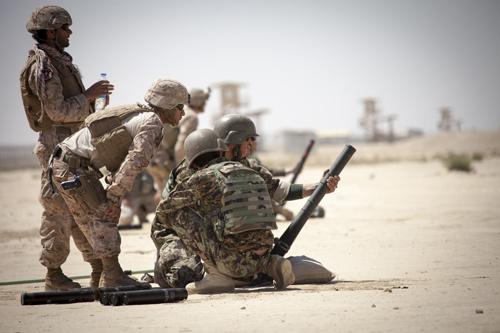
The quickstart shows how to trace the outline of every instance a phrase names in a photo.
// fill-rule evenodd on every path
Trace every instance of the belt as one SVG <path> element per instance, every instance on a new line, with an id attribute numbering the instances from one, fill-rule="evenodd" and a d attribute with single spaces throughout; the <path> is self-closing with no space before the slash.
<path id="1" fill-rule="evenodd" d="M 57 145 L 54 150 L 53 154 L 53 158 L 60 160 L 68 164 L 70 168 L 70 169 L 74 170 L 80 167 L 85 168 L 89 168 L 91 165 L 89 160 L 85 158 L 75 155 L 70 151 L 66 148 L 62 148 L 61 146 Z"/>

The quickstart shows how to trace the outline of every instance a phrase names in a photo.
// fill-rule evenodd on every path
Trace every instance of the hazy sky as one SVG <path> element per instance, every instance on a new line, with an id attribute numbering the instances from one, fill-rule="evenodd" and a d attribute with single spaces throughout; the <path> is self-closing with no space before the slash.
<path id="1" fill-rule="evenodd" d="M 145 92 L 153 80 L 161 77 L 177 79 L 189 87 L 202 87 L 225 80 L 248 83 L 243 94 L 249 98 L 251 108 L 267 107 L 273 112 L 264 118 L 261 131 L 269 134 L 284 128 L 360 131 L 358 120 L 363 110 L 361 100 L 368 96 L 377 98 L 382 112 L 397 115 L 396 129 L 420 128 L 427 132 L 435 131 L 440 106 L 449 105 L 456 116 L 463 120 L 464 128 L 500 129 L 500 0 L 352 1 L 146 1 L 61 1 L 57 2 L 0 0 L 0 31 L 2 44 L 1 79 L 2 120 L 0 124 L 0 144 L 26 144 L 36 141 L 36 134 L 30 130 L 22 108 L 19 87 L 19 75 L 33 41 L 25 28 L 26 20 L 35 8 L 44 4 L 56 4 L 65 7 L 73 17 L 71 46 L 67 49 L 82 72 L 86 87 L 97 80 L 100 72 L 106 71 L 117 89 L 111 98 L 111 105 L 125 104 L 142 100 Z M 219 100 L 215 94 L 207 106 L 207 114 L 202 116 L 202 126 L 209 126 L 210 114 L 218 110 Z"/>

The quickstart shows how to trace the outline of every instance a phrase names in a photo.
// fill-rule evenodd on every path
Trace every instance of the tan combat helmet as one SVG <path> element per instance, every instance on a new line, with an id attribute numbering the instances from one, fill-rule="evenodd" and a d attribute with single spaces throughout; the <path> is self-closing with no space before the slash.
<path id="1" fill-rule="evenodd" d="M 49 5 L 51 6 L 44 6 L 37 9 L 33 12 L 26 25 L 27 31 L 33 33 L 39 30 L 53 30 L 61 28 L 65 24 L 72 25 L 72 19 L 70 15 L 64 8 L 57 6 Z"/>
<path id="2" fill-rule="evenodd" d="M 198 129 L 188 135 L 185 141 L 184 146 L 186 154 L 186 159 L 190 167 L 196 158 L 208 152 L 227 151 L 228 148 L 223 141 L 217 135 L 213 130 L 207 129 Z"/>
<path id="3" fill-rule="evenodd" d="M 206 91 L 197 88 L 191 89 L 189 93 L 190 95 L 190 99 L 189 104 L 191 107 L 198 108 L 203 107 L 207 100 L 209 99 L 211 91 L 210 87 L 208 87 Z"/>
<path id="4" fill-rule="evenodd" d="M 146 102 L 161 109 L 170 110 L 174 108 L 180 104 L 187 104 L 189 100 L 189 95 L 187 89 L 180 83 L 174 80 L 158 79 L 152 85 L 148 90 L 144 98 Z"/>
<path id="5" fill-rule="evenodd" d="M 227 144 L 241 144 L 245 142 L 249 137 L 254 137 L 258 136 L 255 125 L 252 120 L 248 117 L 243 115 L 237 114 L 228 114 L 216 121 L 214 128 L 214 132 Z"/>

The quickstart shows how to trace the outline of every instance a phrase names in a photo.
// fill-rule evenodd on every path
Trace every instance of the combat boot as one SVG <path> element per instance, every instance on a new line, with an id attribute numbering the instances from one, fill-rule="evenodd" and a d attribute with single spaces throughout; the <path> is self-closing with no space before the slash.
<path id="1" fill-rule="evenodd" d="M 205 263 L 205 267 L 206 273 L 202 279 L 188 284 L 185 287 L 189 294 L 207 294 L 222 293 L 233 292 L 235 288 L 249 284 L 241 281 L 235 280 L 221 273 L 214 267 Z"/>
<path id="2" fill-rule="evenodd" d="M 98 288 L 99 286 L 100 279 L 103 269 L 103 267 L 101 259 L 94 259 L 89 261 L 90 266 L 91 264 L 92 270 L 90 282 L 90 287 L 93 288 Z"/>
<path id="3" fill-rule="evenodd" d="M 45 291 L 64 291 L 79 288 L 82 286 L 78 283 L 73 281 L 65 275 L 62 271 L 60 267 L 58 268 L 47 268 L 47 273 L 45 279 Z"/>
<path id="4" fill-rule="evenodd" d="M 284 289 L 295 282 L 295 277 L 293 271 L 292 266 L 290 261 L 278 255 L 271 255 L 270 260 L 266 274 L 273 278 L 275 287 L 278 291 Z"/>
<path id="5" fill-rule="evenodd" d="M 99 287 L 112 287 L 127 286 L 131 285 L 136 286 L 144 286 L 149 284 L 145 282 L 140 282 L 133 279 L 124 273 L 118 261 L 118 256 L 113 256 L 115 257 L 101 258 L 103 267 L 103 270 L 100 278 Z"/>

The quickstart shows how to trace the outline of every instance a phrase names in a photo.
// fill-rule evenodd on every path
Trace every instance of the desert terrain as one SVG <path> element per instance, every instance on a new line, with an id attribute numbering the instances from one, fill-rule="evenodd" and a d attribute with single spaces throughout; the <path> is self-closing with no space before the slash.
<path id="1" fill-rule="evenodd" d="M 355 157 L 342 173 L 341 182 L 336 192 L 325 197 L 321 204 L 327 212 L 324 219 L 309 219 L 288 255 L 306 255 L 320 261 L 337 275 L 333 282 L 323 285 L 294 285 L 283 291 L 276 291 L 271 288 L 242 288 L 233 293 L 213 295 L 193 295 L 178 303 L 112 307 L 106 307 L 97 302 L 60 305 L 21 306 L 20 295 L 23 291 L 43 291 L 43 283 L 0 285 L 0 332 L 159 332 L 421 332 L 500 332 L 500 132 L 439 135 L 389 144 L 358 144 Z M 11 168 L 0 172 L 0 282 L 43 278 L 45 270 L 38 261 L 40 246 L 38 231 L 41 209 L 37 201 L 40 171 L 32 168 L 18 170 Z M 155 248 L 149 237 L 149 224 L 141 230 L 122 231 L 122 252 L 120 258 L 123 268 L 135 271 L 152 269 L 155 256 Z M 312 155 L 298 181 L 306 183 L 319 181 L 323 171 L 343 147 L 320 148 Z M 444 156 L 449 152 L 481 153 L 483 160 L 473 162 L 474 173 L 450 172 L 436 156 Z M 89 274 L 90 270 L 72 243 L 72 251 L 63 268 L 67 275 L 76 276 Z M 299 157 L 267 153 L 262 155 L 263 161 L 272 165 L 291 166 Z M 301 200 L 288 203 L 286 207 L 297 213 L 306 201 Z M 279 236 L 289 224 L 281 221 L 275 234 Z M 82 286 L 88 285 L 88 279 L 81 279 Z"/>

